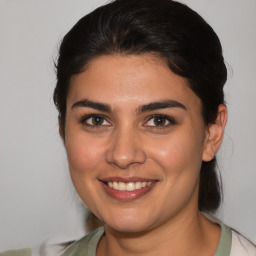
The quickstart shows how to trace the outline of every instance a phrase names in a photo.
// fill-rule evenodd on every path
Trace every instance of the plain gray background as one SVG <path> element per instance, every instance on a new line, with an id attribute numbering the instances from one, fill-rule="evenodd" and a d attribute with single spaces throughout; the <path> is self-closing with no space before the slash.
<path id="1" fill-rule="evenodd" d="M 38 245 L 47 239 L 51 242 L 58 242 L 79 237 L 84 233 L 84 214 L 83 207 L 71 185 L 64 149 L 58 134 L 57 114 L 52 101 L 52 94 L 55 84 L 55 78 L 53 62 L 56 58 L 59 42 L 64 35 L 79 18 L 106 1 L 92 0 L 0 0 L 0 84 L 1 88 L 0 99 L 0 250 Z M 243 233 L 256 243 L 256 170 L 255 166 L 256 156 L 256 87 L 255 83 L 256 69 L 256 0 L 188 0 L 184 2 L 196 10 L 210 23 L 220 37 L 229 71 L 229 77 L 226 87 L 226 99 L 229 112 L 229 119 L 223 146 L 218 155 L 220 168 L 224 182 L 224 202 L 218 214 L 225 222 Z"/>

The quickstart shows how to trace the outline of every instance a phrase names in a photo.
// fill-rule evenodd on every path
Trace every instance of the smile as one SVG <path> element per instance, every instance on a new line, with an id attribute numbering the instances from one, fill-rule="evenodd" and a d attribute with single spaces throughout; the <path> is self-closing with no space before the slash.
<path id="1" fill-rule="evenodd" d="M 151 185 L 153 183 L 151 182 L 145 182 L 147 181 L 139 182 L 130 182 L 126 183 L 122 182 L 114 181 L 112 182 L 108 182 L 107 185 L 111 188 L 116 189 L 114 190 L 125 191 L 131 191 L 138 190 L 142 188 L 144 188 Z"/>
<path id="2" fill-rule="evenodd" d="M 137 199 L 143 196 L 153 189 L 152 188 L 159 182 L 156 180 L 146 179 L 135 177 L 129 178 L 111 177 L 113 178 L 108 178 L 101 180 L 99 180 L 105 191 L 109 196 L 117 200 L 125 201 L 129 201 Z"/>

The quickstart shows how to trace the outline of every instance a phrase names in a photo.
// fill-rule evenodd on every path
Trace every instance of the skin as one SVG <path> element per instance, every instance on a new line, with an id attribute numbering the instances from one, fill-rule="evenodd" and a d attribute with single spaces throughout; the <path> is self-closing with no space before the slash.
<path id="1" fill-rule="evenodd" d="M 120 55 L 100 56 L 90 62 L 83 72 L 73 77 L 67 99 L 67 106 L 64 143 L 67 153 L 72 181 L 79 195 L 92 212 L 105 223 L 105 233 L 98 246 L 97 255 L 160 255 L 214 255 L 220 236 L 220 228 L 206 219 L 198 210 L 198 190 L 200 169 L 202 161 L 210 161 L 220 146 L 226 121 L 227 112 L 225 106 L 220 105 L 217 119 L 214 124 L 206 125 L 201 116 L 202 108 L 200 100 L 189 87 L 185 79 L 173 73 L 161 58 L 148 54 L 138 56 L 134 55 Z M 136 178 L 153 181 L 153 186 L 143 195 L 131 200 L 120 200 L 108 194 L 101 181 L 115 178 L 125 179 Z M 150 103 L 172 101 L 171 106 L 148 108 Z M 105 106 L 105 109 L 99 107 L 95 102 Z"/>

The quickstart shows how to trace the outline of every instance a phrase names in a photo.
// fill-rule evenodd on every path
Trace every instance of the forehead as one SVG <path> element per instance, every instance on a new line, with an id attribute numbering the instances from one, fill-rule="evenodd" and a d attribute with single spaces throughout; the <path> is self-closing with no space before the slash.
<path id="1" fill-rule="evenodd" d="M 200 107 L 200 100 L 190 88 L 186 79 L 173 73 L 169 68 L 164 60 L 152 54 L 145 54 L 143 55 L 106 55 L 98 57 L 92 60 L 80 74 L 74 76 L 71 81 L 71 85 L 67 100 L 68 104 L 84 98 L 105 103 L 112 105 L 128 104 L 129 106 L 134 105 L 145 104 L 156 101 L 172 99 L 180 102 L 188 107 L 192 106 L 196 104 Z"/>

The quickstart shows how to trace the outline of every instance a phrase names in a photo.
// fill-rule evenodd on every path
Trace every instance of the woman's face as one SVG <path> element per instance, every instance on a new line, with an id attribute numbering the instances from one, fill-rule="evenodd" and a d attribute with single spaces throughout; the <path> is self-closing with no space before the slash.
<path id="1" fill-rule="evenodd" d="M 185 79 L 171 72 L 163 60 L 152 55 L 118 55 L 102 56 L 92 60 L 83 72 L 73 77 L 70 90 L 67 99 L 67 107 L 65 133 L 65 143 L 72 181 L 78 193 L 86 205 L 109 227 L 121 232 L 138 232 L 153 229 L 171 220 L 179 215 L 185 216 L 197 210 L 199 175 L 202 159 L 207 138 L 207 130 L 201 115 L 202 110 L 200 100 L 189 87 Z"/>

